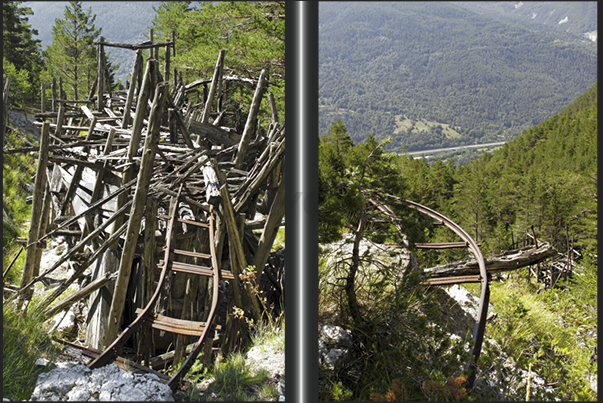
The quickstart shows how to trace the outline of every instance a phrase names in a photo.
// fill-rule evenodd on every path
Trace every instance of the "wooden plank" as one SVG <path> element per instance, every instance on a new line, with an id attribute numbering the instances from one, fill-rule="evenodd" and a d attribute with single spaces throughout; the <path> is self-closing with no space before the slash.
<path id="1" fill-rule="evenodd" d="M 464 248 L 469 246 L 468 242 L 447 242 L 445 243 L 416 243 L 414 244 L 417 249 L 443 249 L 460 248 Z"/>
<path id="2" fill-rule="evenodd" d="M 69 296 L 53 307 L 46 310 L 43 315 L 46 318 L 50 317 L 63 310 L 69 307 L 76 302 L 86 297 L 95 291 L 99 289 L 109 283 L 115 280 L 115 273 L 106 273 L 104 277 L 99 278 L 92 282 L 82 289 Z"/>
<path id="3" fill-rule="evenodd" d="M 177 249 L 173 249 L 172 251 L 173 253 L 189 257 L 192 257 L 204 259 L 211 259 L 211 255 L 206 253 L 202 253 L 198 252 L 188 251 Z"/>
<path id="4" fill-rule="evenodd" d="M 156 329 L 178 334 L 192 336 L 199 336 L 201 335 L 206 324 L 205 322 L 199 322 L 168 317 L 160 314 L 151 313 L 144 320 L 146 324 Z M 144 311 L 141 308 L 136 309 L 136 314 L 138 315 Z M 216 324 L 216 330 L 221 330 L 221 326 Z"/>
<path id="5" fill-rule="evenodd" d="M 190 274 L 201 275 L 210 277 L 213 276 L 213 269 L 210 267 L 178 262 L 171 262 L 171 269 L 176 272 L 180 272 Z M 230 280 L 234 280 L 234 276 L 232 272 L 225 270 L 221 270 L 220 273 L 221 273 L 220 277 L 224 279 Z M 164 260 L 160 260 L 157 267 L 163 267 Z"/>
<path id="6" fill-rule="evenodd" d="M 481 275 L 469 275 L 467 276 L 459 276 L 439 278 L 431 278 L 421 283 L 425 285 L 446 285 L 468 283 L 477 283 L 481 282 Z"/>

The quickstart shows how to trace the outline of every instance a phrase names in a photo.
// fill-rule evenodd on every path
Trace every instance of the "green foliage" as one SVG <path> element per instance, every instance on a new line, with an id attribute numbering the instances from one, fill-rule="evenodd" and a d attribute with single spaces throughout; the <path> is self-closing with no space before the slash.
<path id="1" fill-rule="evenodd" d="M 6 268 L 21 247 L 16 243 L 16 238 L 26 236 L 31 212 L 31 207 L 26 203 L 26 198 L 29 193 L 28 186 L 32 181 L 35 171 L 35 160 L 30 154 L 3 154 L 3 209 L 9 220 L 3 219 L 3 266 Z M 26 141 L 25 135 L 8 130 L 4 138 L 4 147 L 19 147 L 25 145 Z M 14 283 L 18 283 L 25 253 L 22 253 L 5 280 Z"/>
<path id="2" fill-rule="evenodd" d="M 530 367 L 553 388 L 532 393 L 534 399 L 593 400 L 597 397 L 588 384 L 597 371 L 590 359 L 596 340 L 597 265 L 593 253 L 597 244 L 597 156 L 596 152 L 597 102 L 596 85 L 558 115 L 528 130 L 496 151 L 486 154 L 466 165 L 454 167 L 451 161 L 429 164 L 423 159 L 389 155 L 381 150 L 377 141 L 369 135 L 365 143 L 354 144 L 343 122 L 337 120 L 319 143 L 319 240 L 323 243 L 339 240 L 343 234 L 352 233 L 341 244 L 349 243 L 358 233 L 361 210 L 368 217 L 371 213 L 365 198 L 392 194 L 422 203 L 443 213 L 469 232 L 480 244 L 485 256 L 515 247 L 533 225 L 538 240 L 550 241 L 561 252 L 572 246 L 582 254 L 580 266 L 568 281 L 560 280 L 553 290 L 540 291 L 538 286 L 521 280 L 529 277 L 525 269 L 503 283 L 493 283 L 491 300 L 499 316 L 488 323 L 485 333 L 497 343 L 486 342 L 479 364 L 483 371 L 495 371 L 503 395 L 465 391 L 458 372 L 468 356 L 464 349 L 470 334 L 463 339 L 451 339 L 444 326 L 450 313 L 437 305 L 438 297 L 419 285 L 418 273 L 400 273 L 380 256 L 361 254 L 355 289 L 364 321 L 350 321 L 345 292 L 351 259 L 322 244 L 319 259 L 319 305 L 321 320 L 331 320 L 343 324 L 354 333 L 353 360 L 333 369 L 322 367 L 319 374 L 320 400 L 381 398 L 428 399 L 525 399 L 524 370 Z M 411 242 L 435 242 L 458 241 L 446 228 L 429 225 L 417 215 L 408 214 L 392 203 Z M 466 251 L 419 252 L 419 264 L 424 267 L 467 258 Z M 380 242 L 392 237 L 392 228 L 368 224 L 362 238 Z M 368 276 L 364 270 L 370 261 L 373 265 Z"/>
<path id="3" fill-rule="evenodd" d="M 217 57 L 221 49 L 225 50 L 225 73 L 247 78 L 257 79 L 262 69 L 268 69 L 269 86 L 268 91 L 273 93 L 280 119 L 284 118 L 285 64 L 284 57 L 285 11 L 284 2 L 202 2 L 199 9 L 189 7 L 191 2 L 163 2 L 156 9 L 157 15 L 153 22 L 154 35 L 163 40 L 171 40 L 173 30 L 177 31 L 176 55 L 173 59 L 173 66 L 184 72 L 184 78 L 212 77 Z M 234 92 L 234 96 L 244 105 L 250 105 L 255 88 L 245 86 Z M 265 102 L 259 117 L 260 121 L 271 114 Z"/>
<path id="4" fill-rule="evenodd" d="M 36 368 L 36 359 L 44 357 L 50 359 L 58 353 L 57 348 L 53 347 L 46 329 L 42 324 L 41 314 L 42 310 L 36 309 L 36 301 L 32 301 L 29 307 L 29 312 L 26 316 L 23 311 L 17 308 L 15 303 L 3 303 L 3 397 L 12 400 L 28 400 L 34 389 L 38 374 L 40 370 Z"/>
<path id="5" fill-rule="evenodd" d="M 101 33 L 101 29 L 97 29 L 94 24 L 96 16 L 92 15 L 90 7 L 86 12 L 82 8 L 82 3 L 78 1 L 71 1 L 65 8 L 64 19 L 56 19 L 52 30 L 53 36 L 53 43 L 44 52 L 50 74 L 55 77 L 63 77 L 64 90 L 68 99 L 82 99 L 87 96 L 93 84 L 97 74 L 96 51 L 95 43 Z"/>
<path id="6" fill-rule="evenodd" d="M 497 20 L 471 12 L 451 3 L 427 2 L 386 2 L 375 4 L 364 2 L 326 2 L 320 4 L 319 73 L 319 134 L 327 133 L 332 122 L 339 118 L 345 121 L 353 141 L 359 142 L 371 134 L 379 141 L 389 136 L 393 137 L 388 149 L 399 151 L 405 146 L 408 151 L 499 141 L 514 138 L 528 128 L 557 113 L 572 100 L 592 86 L 597 76 L 597 58 L 596 43 L 557 32 L 544 32 Z M 457 139 L 435 128 L 422 130 L 401 129 L 395 119 L 401 115 L 416 121 L 423 120 L 447 124 L 461 135 Z"/>
<path id="7" fill-rule="evenodd" d="M 38 33 L 28 23 L 28 15 L 34 14 L 29 7 L 21 7 L 22 1 L 7 1 L 2 4 L 3 10 L 3 84 L 9 75 L 12 79 L 11 90 L 9 96 L 10 104 L 24 105 L 36 99 L 39 88 L 39 75 L 43 65 L 40 53 L 40 41 L 32 37 Z"/>
<path id="8" fill-rule="evenodd" d="M 463 347 L 467 340 L 452 338 L 445 327 L 434 326 L 433 322 L 441 319 L 444 309 L 437 301 L 439 297 L 434 291 L 419 284 L 421 278 L 414 272 L 397 281 L 395 291 L 372 294 L 373 299 L 367 304 L 366 321 L 361 324 L 341 324 L 353 331 L 354 337 L 354 345 L 351 350 L 351 354 L 354 358 L 332 369 L 323 366 L 319 370 L 319 400 L 355 400 L 364 401 L 371 400 L 377 395 L 384 395 L 392 387 L 392 383 L 400 382 L 404 391 L 405 400 L 427 399 L 429 391 L 423 389 L 423 382 L 431 380 L 444 381 L 450 377 L 459 375 L 463 364 L 469 358 Z"/>
<path id="9" fill-rule="evenodd" d="M 557 385 L 549 394 L 535 397 L 542 399 L 558 398 L 562 400 L 596 400 L 596 394 L 589 388 L 589 378 L 597 373 L 596 363 L 592 363 L 590 359 L 597 342 L 596 331 L 597 310 L 596 305 L 596 265 L 590 257 L 585 259 L 581 270 L 573 276 L 572 280 L 561 287 L 539 292 L 536 286 L 511 279 L 503 283 L 494 283 L 491 288 L 491 301 L 496 308 L 497 318 L 487 326 L 487 334 L 498 342 L 501 350 L 510 357 L 517 371 L 530 365 L 548 384 Z M 482 365 L 489 364 L 487 359 Z M 516 398 L 521 396 L 521 391 Z"/>

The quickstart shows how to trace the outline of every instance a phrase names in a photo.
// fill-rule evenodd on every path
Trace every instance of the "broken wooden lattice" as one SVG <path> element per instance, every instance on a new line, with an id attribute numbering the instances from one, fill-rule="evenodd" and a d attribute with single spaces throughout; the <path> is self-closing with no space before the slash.
<path id="1" fill-rule="evenodd" d="M 143 68 L 142 49 L 163 47 L 170 53 L 171 43 L 128 45 L 105 43 L 102 38 L 98 45 L 98 77 L 104 77 L 104 46 L 128 47 L 136 51 L 131 84 L 127 90 L 105 92 L 103 79 L 97 81 L 87 101 L 57 99 L 58 111 L 37 114 L 41 131 L 36 178 L 32 206 L 32 224 L 28 239 L 22 287 L 17 295 L 25 301 L 30 298 L 33 285 L 67 262 L 74 270 L 74 274 L 61 283 L 41 304 L 47 317 L 85 298 L 88 306 L 86 343 L 95 354 L 118 338 L 119 330 L 134 320 L 149 301 L 155 290 L 159 292 L 154 313 L 191 322 L 204 322 L 209 314 L 212 298 L 221 290 L 221 300 L 216 315 L 223 331 L 220 338 L 212 333 L 205 344 L 203 359 L 209 359 L 214 339 L 221 341 L 223 352 L 233 351 L 245 334 L 244 318 L 231 315 L 237 309 L 259 322 L 263 314 L 256 290 L 264 271 L 278 228 L 284 224 L 284 175 L 285 127 L 278 119 L 273 100 L 269 93 L 272 120 L 266 128 L 258 124 L 259 106 L 270 84 L 264 70 L 257 79 L 223 76 L 224 51 L 220 52 L 213 77 L 184 85 L 175 78 L 172 87 L 163 78 L 156 58 L 149 58 Z M 164 364 L 171 358 L 176 362 L 193 348 L 187 335 L 166 338 L 161 332 L 144 326 L 135 338 L 139 346 L 129 346 L 146 367 L 158 362 Z M 169 272 L 162 290 L 156 290 L 157 277 L 175 251 L 169 250 L 167 259 L 159 261 L 171 239 L 173 249 L 191 252 L 180 261 L 183 266 L 202 266 L 201 260 L 212 248 L 219 269 L 232 274 L 226 278 L 222 273 L 220 284 L 182 270 Z M 60 260 L 40 273 L 40 259 L 44 240 L 55 235 L 65 235 L 72 245 Z M 255 93 L 246 118 L 228 97 L 237 87 L 255 85 Z M 52 305 L 68 287 L 88 273 L 90 277 L 88 285 L 58 304 Z M 210 86 L 204 101 L 196 104 L 186 102 L 187 95 L 201 85 Z M 211 211 L 215 212 L 216 224 L 213 234 L 202 233 L 195 223 L 209 220 Z M 175 208 L 176 224 L 171 237 L 167 239 L 169 213 Z M 31 147 L 3 151 L 8 153 L 34 151 Z M 255 276 L 249 276 L 248 266 L 255 266 Z M 168 57 L 163 74 L 169 73 Z M 178 196 L 181 185 L 187 190 Z M 169 351 L 154 357 L 158 350 Z"/>

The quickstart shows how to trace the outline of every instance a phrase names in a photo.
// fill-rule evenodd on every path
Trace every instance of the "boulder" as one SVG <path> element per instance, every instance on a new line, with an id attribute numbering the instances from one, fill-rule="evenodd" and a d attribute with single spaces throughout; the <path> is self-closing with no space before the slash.
<path id="1" fill-rule="evenodd" d="M 171 389 L 154 374 L 136 374 L 123 370 L 115 364 L 111 364 L 104 367 L 92 370 L 85 365 L 72 363 L 59 363 L 50 371 L 39 375 L 34 391 L 31 397 L 31 401 L 165 401 L 174 401 Z"/>

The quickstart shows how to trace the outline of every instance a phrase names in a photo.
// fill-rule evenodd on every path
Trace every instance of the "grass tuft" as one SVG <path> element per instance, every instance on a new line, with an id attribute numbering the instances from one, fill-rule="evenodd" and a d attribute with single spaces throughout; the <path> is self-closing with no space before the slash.
<path id="1" fill-rule="evenodd" d="M 46 368 L 41 371 L 36 365 L 36 359 L 45 357 L 51 361 L 59 352 L 57 347 L 53 346 L 45 326 L 41 326 L 42 320 L 40 311 L 36 305 L 40 302 L 33 299 L 28 308 L 28 314 L 24 316 L 21 311 L 17 309 L 15 303 L 4 303 L 3 308 L 3 397 L 13 400 L 28 400 L 34 389 L 38 374 L 50 368 Z"/>

